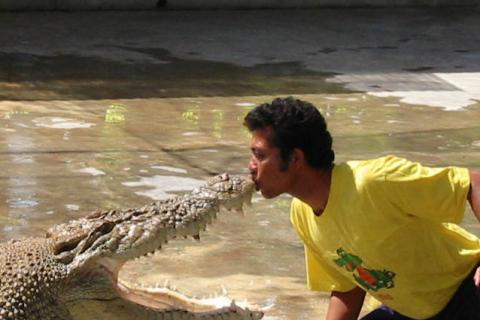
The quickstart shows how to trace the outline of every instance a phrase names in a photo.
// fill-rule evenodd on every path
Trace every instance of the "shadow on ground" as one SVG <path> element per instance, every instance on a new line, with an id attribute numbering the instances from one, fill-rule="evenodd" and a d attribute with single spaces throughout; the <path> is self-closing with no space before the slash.
<path id="1" fill-rule="evenodd" d="M 272 63 L 259 64 L 252 67 L 245 67 L 219 62 L 181 59 L 173 57 L 166 50 L 152 48 L 148 49 L 128 48 L 122 50 L 139 51 L 161 61 L 161 63 L 120 62 L 96 57 L 85 57 L 69 55 L 59 55 L 52 57 L 21 53 L 0 53 L 0 99 L 8 100 L 107 99 L 150 98 L 213 96 L 231 96 L 317 93 L 337 93 L 348 92 L 340 84 L 328 83 L 325 80 L 329 74 L 307 70 L 300 62 Z"/>

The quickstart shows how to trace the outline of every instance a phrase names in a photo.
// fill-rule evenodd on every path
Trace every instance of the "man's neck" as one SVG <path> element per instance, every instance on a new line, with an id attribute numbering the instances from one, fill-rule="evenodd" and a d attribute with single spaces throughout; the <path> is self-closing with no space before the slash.
<path id="1" fill-rule="evenodd" d="M 295 197 L 310 205 L 316 215 L 321 215 L 323 212 L 327 204 L 330 190 L 332 174 L 332 170 L 324 171 L 309 168 L 304 170 L 299 174 L 293 189 L 290 194 Z"/>

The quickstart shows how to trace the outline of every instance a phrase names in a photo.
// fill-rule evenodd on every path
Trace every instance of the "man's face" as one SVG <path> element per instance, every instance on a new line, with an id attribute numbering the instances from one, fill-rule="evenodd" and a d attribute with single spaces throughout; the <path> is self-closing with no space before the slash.
<path id="1" fill-rule="evenodd" d="M 271 132 L 271 128 L 265 128 L 263 129 L 258 129 L 253 131 L 250 146 L 252 153 L 249 164 L 249 169 L 252 179 L 255 183 L 257 188 L 265 198 L 273 198 L 284 192 L 288 192 L 290 183 L 292 178 L 292 174 L 289 167 L 282 171 L 282 165 L 283 163 L 280 154 L 280 149 L 271 145 L 269 141 Z"/>

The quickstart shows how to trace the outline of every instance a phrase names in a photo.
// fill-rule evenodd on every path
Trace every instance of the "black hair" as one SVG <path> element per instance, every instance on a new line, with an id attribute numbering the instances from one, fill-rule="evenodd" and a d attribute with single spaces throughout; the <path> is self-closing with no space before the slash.
<path id="1" fill-rule="evenodd" d="M 276 98 L 270 103 L 266 103 L 259 105 L 250 111 L 244 118 L 244 125 L 252 132 L 258 129 L 263 129 L 271 127 L 272 131 L 269 143 L 280 149 L 280 153 L 283 164 L 283 170 L 288 167 L 294 149 L 297 148 L 304 152 L 307 163 L 314 168 L 322 170 L 328 170 L 333 167 L 335 155 L 332 146 L 332 137 L 327 129 L 327 125 L 325 119 L 314 105 L 308 102 L 299 100 L 292 97 L 285 98 Z"/>

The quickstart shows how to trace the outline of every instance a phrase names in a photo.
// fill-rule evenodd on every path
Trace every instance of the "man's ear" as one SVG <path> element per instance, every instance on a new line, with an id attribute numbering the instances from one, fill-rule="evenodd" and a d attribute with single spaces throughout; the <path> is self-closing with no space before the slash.
<path id="1" fill-rule="evenodd" d="M 298 148 L 295 148 L 292 153 L 291 159 L 290 161 L 290 165 L 296 167 L 294 168 L 299 168 L 299 167 L 304 165 L 306 160 L 305 157 L 304 151 Z"/>

